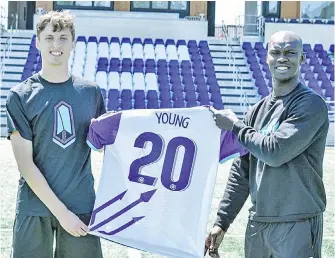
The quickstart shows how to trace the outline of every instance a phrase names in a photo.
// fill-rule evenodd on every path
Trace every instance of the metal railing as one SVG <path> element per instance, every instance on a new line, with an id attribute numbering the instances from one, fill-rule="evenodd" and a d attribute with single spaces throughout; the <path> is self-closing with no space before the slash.
<path id="1" fill-rule="evenodd" d="M 243 113 L 244 116 L 246 112 L 250 107 L 250 106 L 247 93 L 243 91 L 243 87 L 244 83 L 243 82 L 243 78 L 241 72 L 239 68 L 236 64 L 235 55 L 233 54 L 234 50 L 232 46 L 229 41 L 230 36 L 229 35 L 228 25 L 222 24 L 221 29 L 222 27 L 222 35 L 221 39 L 225 39 L 226 43 L 226 48 L 228 49 L 229 59 L 229 67 L 232 68 L 233 72 L 233 82 L 236 87 L 234 88 L 236 89 L 240 88 L 240 106 L 247 107 L 244 109 L 244 115 Z M 229 26 L 232 27 L 234 26 Z"/>

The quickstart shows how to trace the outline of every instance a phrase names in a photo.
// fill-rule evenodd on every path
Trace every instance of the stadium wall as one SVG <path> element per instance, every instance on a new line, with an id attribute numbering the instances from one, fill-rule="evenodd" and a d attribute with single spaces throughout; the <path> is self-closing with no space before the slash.
<path id="1" fill-rule="evenodd" d="M 308 43 L 313 45 L 317 43 L 321 43 L 325 49 L 329 49 L 330 45 L 334 43 L 334 25 L 320 24 L 301 24 L 279 23 L 265 23 L 265 28 L 264 41 L 267 42 L 273 33 L 283 30 L 289 30 L 294 32 L 298 34 L 302 39 L 304 43 Z"/>
<path id="2" fill-rule="evenodd" d="M 179 14 L 174 13 L 122 12 L 97 11 L 93 10 L 71 10 L 76 16 L 75 24 L 76 30 L 76 35 L 91 36 L 123 37 L 158 38 L 167 39 L 167 38 L 188 40 L 193 39 L 197 40 L 206 39 L 208 34 L 208 22 L 204 20 L 198 21 L 194 21 L 183 19 L 179 19 Z M 34 16 L 34 28 L 39 17 L 36 13 Z"/>
<path id="3" fill-rule="evenodd" d="M 191 1 L 190 4 L 190 16 L 199 16 L 200 13 L 203 13 L 206 17 L 207 13 L 207 1 Z M 114 1 L 114 11 L 124 11 L 122 12 L 130 11 L 130 1 Z M 49 11 L 53 10 L 53 1 L 36 1 L 36 9 L 38 8 L 42 8 L 47 11 Z"/>

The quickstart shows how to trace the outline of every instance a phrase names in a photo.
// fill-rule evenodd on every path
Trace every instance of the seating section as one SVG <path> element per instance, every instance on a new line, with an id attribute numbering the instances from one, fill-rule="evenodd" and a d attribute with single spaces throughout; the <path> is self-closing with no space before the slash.
<path id="1" fill-rule="evenodd" d="M 265 22 L 272 23 L 292 23 L 299 24 L 297 23 L 308 24 L 325 24 L 332 25 L 334 24 L 334 20 L 315 19 L 292 19 L 286 18 L 288 19 L 280 18 L 265 18 Z"/>
<path id="2" fill-rule="evenodd" d="M 306 56 L 306 62 L 301 65 L 301 79 L 312 89 L 327 100 L 334 101 L 334 66 L 333 62 L 334 58 L 334 43 L 328 49 L 324 49 L 322 44 L 315 44 L 313 47 L 309 44 L 303 44 L 303 50 Z M 268 95 L 272 87 L 272 77 L 268 66 L 266 60 L 267 51 L 262 42 L 256 42 L 253 47 L 250 42 L 244 42 L 242 46 L 254 80 L 260 95 L 264 96 Z"/>
<path id="3" fill-rule="evenodd" d="M 77 75 L 98 83 L 105 98 L 107 110 L 118 110 L 150 108 L 180 108 L 211 104 L 218 109 L 223 109 L 223 105 L 219 87 L 216 78 L 212 59 L 207 41 L 190 41 L 169 39 L 165 41 L 161 39 L 121 38 L 113 37 L 109 40 L 106 36 L 100 38 L 79 36 L 76 41 L 75 49 L 71 54 L 69 61 L 69 69 L 72 74 Z M 32 40 L 29 53 L 21 79 L 24 80 L 42 68 L 42 62 L 39 52 L 35 47 L 35 35 Z"/>

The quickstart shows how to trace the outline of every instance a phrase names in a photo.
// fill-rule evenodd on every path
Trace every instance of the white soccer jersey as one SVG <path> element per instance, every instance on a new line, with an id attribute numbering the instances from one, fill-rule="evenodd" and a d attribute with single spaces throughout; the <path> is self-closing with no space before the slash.
<path id="1" fill-rule="evenodd" d="M 90 233 L 127 246 L 170 257 L 187 258 L 198 258 L 204 256 L 204 246 L 206 235 L 206 230 L 212 197 L 219 161 L 234 155 L 245 155 L 246 151 L 239 143 L 233 133 L 226 131 L 221 131 L 215 124 L 212 114 L 207 107 L 195 107 L 195 108 L 145 110 L 132 110 L 106 114 L 102 116 L 90 126 L 87 142 L 92 149 L 100 149 L 105 145 L 105 151 L 102 171 L 93 212 L 90 224 Z"/>

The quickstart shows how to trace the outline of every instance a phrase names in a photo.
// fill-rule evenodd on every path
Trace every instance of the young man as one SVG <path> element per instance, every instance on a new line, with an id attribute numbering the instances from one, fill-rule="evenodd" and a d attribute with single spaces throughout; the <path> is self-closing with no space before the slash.
<path id="1" fill-rule="evenodd" d="M 322 178 L 323 174 L 323 160 L 329 124 L 327 106 L 323 99 L 310 89 L 299 82 L 299 68 L 304 60 L 301 38 L 292 32 L 282 31 L 272 35 L 269 44 L 267 60 L 273 79 L 273 91 L 253 107 L 246 116 L 244 122 L 240 121 L 231 110 L 213 111 L 217 126 L 223 129 L 232 130 L 250 153 L 235 160 L 231 169 L 226 189 L 218 210 L 217 219 L 210 233 L 206 242 L 211 257 L 219 257 L 218 248 L 226 232 L 245 202 L 250 192 L 252 204 L 245 239 L 245 258 L 286 258 L 290 257 L 299 258 L 321 258 L 321 253 L 323 222 L 323 215 L 326 205 L 326 196 Z"/>
<path id="2" fill-rule="evenodd" d="M 99 87 L 94 83 L 68 74 L 68 60 L 75 43 L 74 17 L 70 13 L 64 12 L 50 12 L 40 17 L 37 26 L 37 33 L 36 46 L 40 50 L 42 59 L 42 70 L 18 85 L 12 88 L 7 99 L 8 131 L 14 153 L 21 176 L 19 183 L 16 212 L 13 234 L 13 247 L 12 254 L 14 258 L 42 258 L 53 257 L 53 240 L 56 235 L 56 247 L 54 257 L 63 258 L 97 258 L 102 257 L 102 253 L 99 238 L 87 234 L 89 221 L 95 200 L 94 183 L 91 169 L 90 150 L 86 143 L 87 134 L 91 119 L 99 116 L 105 112 L 104 102 Z"/>

